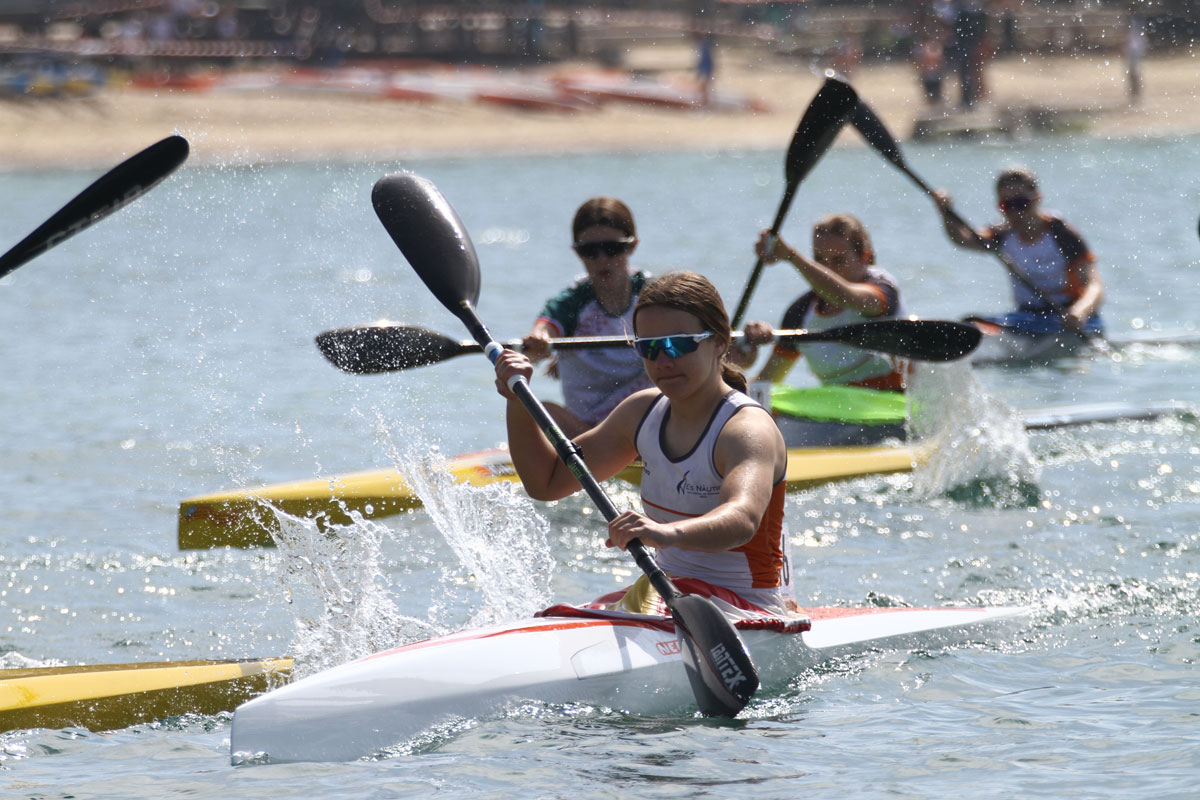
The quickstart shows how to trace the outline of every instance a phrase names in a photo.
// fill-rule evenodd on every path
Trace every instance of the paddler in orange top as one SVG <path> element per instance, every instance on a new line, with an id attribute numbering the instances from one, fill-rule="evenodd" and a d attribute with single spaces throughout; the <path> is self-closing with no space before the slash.
<path id="1" fill-rule="evenodd" d="M 626 398 L 595 427 L 574 438 L 596 479 L 609 479 L 640 456 L 644 465 L 641 489 L 643 512 L 627 511 L 609 522 L 607 545 L 623 549 L 635 537 L 656 550 L 657 563 L 671 576 L 706 582 L 741 604 L 780 614 L 794 609 L 787 544 L 782 528 L 787 453 L 784 440 L 771 416 L 744 393 L 745 377 L 724 359 L 731 344 L 729 321 L 719 294 L 705 277 L 689 272 L 674 272 L 645 284 L 633 313 L 634 346 L 653 385 Z M 506 350 L 496 361 L 497 388 L 508 401 L 506 416 L 511 457 L 527 493 L 536 500 L 558 500 L 582 488 L 506 384 L 515 373 L 531 378 L 532 366 L 523 354 Z M 643 613 L 657 611 L 657 598 L 643 577 L 625 595 L 622 608 Z"/>
<path id="2" fill-rule="evenodd" d="M 767 264 L 788 261 L 812 288 L 789 306 L 782 319 L 782 329 L 801 328 L 816 331 L 848 324 L 900 316 L 902 311 L 899 287 L 894 277 L 874 264 L 874 252 L 865 226 L 853 215 L 842 213 L 822 217 L 813 227 L 813 259 L 808 258 L 765 230 L 754 247 L 757 254 Z M 881 390 L 904 391 L 906 368 L 905 361 L 843 345 L 827 343 L 797 344 L 781 338 L 756 380 L 781 383 L 801 355 L 822 384 L 846 385 Z M 743 342 L 734 358 L 742 366 L 753 364 L 757 345 L 771 342 L 775 334 L 766 322 L 752 322 L 745 325 Z"/>
<path id="3" fill-rule="evenodd" d="M 994 244 L 1046 298 L 1065 312 L 1066 325 L 1076 330 L 1099 333 L 1104 329 L 1099 310 L 1104 298 L 1104 286 L 1095 264 L 1095 258 L 1077 231 L 1056 215 L 1043 211 L 1036 174 L 1025 168 L 1013 168 L 1001 173 L 996 182 L 997 202 L 1005 222 L 977 231 L 958 223 L 949 212 L 951 205 L 949 197 L 943 190 L 935 193 L 947 233 L 954 243 L 968 249 L 986 251 L 988 242 Z M 1032 336 L 1062 332 L 1064 319 L 1042 297 L 1018 278 L 1012 276 L 1012 288 L 1017 309 L 1004 315 L 971 317 Z"/>

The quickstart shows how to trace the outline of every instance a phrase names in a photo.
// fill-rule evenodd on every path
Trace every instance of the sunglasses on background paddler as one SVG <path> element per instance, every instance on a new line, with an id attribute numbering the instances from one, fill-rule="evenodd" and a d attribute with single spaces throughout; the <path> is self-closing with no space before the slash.
<path id="1" fill-rule="evenodd" d="M 1034 197 L 1024 196 L 1014 196 L 999 201 L 999 206 L 1002 211 L 1021 211 L 1026 210 L 1031 207 L 1034 201 Z"/>
<path id="2" fill-rule="evenodd" d="M 679 334 L 663 337 L 635 337 L 632 342 L 635 349 L 642 358 L 649 361 L 654 361 L 660 352 L 665 353 L 669 358 L 674 359 L 693 352 L 698 349 L 700 342 L 714 335 L 711 331 L 693 334 Z"/>
<path id="3" fill-rule="evenodd" d="M 584 258 L 596 258 L 602 254 L 608 257 L 614 257 L 629 252 L 637 241 L 631 237 L 623 239 L 573 243 L 572 247 L 577 254 Z"/>

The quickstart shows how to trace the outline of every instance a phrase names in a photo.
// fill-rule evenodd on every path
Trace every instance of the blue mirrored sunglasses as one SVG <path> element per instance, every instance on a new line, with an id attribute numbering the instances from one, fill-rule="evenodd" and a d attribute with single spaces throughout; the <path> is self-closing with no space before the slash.
<path id="1" fill-rule="evenodd" d="M 675 359 L 695 351 L 701 342 L 715 334 L 711 330 L 695 334 L 679 334 L 663 337 L 638 337 L 633 340 L 633 344 L 639 355 L 644 359 L 652 361 L 656 359 L 659 353 L 663 352 L 670 358 Z"/>

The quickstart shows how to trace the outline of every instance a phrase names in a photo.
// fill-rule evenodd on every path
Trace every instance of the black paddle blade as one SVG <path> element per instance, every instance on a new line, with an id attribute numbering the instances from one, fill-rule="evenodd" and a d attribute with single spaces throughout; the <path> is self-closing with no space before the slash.
<path id="1" fill-rule="evenodd" d="M 415 326 L 393 325 L 375 325 L 371 326 L 350 326 L 323 332 L 316 337 L 317 346 L 328 361 L 343 371 L 353 374 L 374 374 L 408 369 L 438 363 L 471 350 L 479 351 L 478 345 L 463 344 L 433 331 Z"/>
<path id="2" fill-rule="evenodd" d="M 904 164 L 904 159 L 897 142 L 874 112 L 866 103 L 859 101 L 850 117 L 850 121 L 853 127 L 857 129 L 866 142 L 892 163 L 903 168 Z"/>
<path id="3" fill-rule="evenodd" d="M 170 136 L 141 151 L 118 165 L 94 182 L 18 244 L 0 257 L 0 278 L 8 273 L 131 202 L 151 189 L 178 167 L 188 157 L 189 145 L 182 136 Z"/>
<path id="4" fill-rule="evenodd" d="M 444 306 L 461 319 L 463 307 L 475 307 L 480 291 L 480 276 L 478 260 L 473 244 L 456 212 L 431 181 L 411 173 L 397 173 L 380 178 L 372 190 L 372 202 L 377 215 L 393 240 L 422 280 Z"/>
<path id="5" fill-rule="evenodd" d="M 914 360 L 942 362 L 955 360 L 972 352 L 981 342 L 982 332 L 973 325 L 949 321 L 893 319 L 838 327 L 812 333 L 804 338 L 836 342 Z"/>
<path id="6" fill-rule="evenodd" d="M 858 104 L 858 96 L 849 84 L 829 75 L 804 113 L 788 149 L 785 164 L 785 175 L 788 183 L 799 183 L 828 149 L 840 131 L 848 117 Z"/>
<path id="7" fill-rule="evenodd" d="M 735 627 L 708 598 L 696 595 L 681 595 L 668 602 L 679 634 L 687 674 L 701 712 L 708 716 L 733 717 L 743 709 L 759 687 L 759 677 L 749 653 Z"/>

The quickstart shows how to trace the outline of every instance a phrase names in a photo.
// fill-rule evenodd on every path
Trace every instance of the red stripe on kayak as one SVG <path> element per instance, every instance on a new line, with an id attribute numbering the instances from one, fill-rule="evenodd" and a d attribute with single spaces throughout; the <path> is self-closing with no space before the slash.
<path id="1" fill-rule="evenodd" d="M 549 631 L 570 630 L 597 626 L 618 627 L 637 627 L 661 631 L 674 635 L 674 627 L 665 621 L 661 624 L 638 621 L 585 619 L 552 624 L 523 627 L 485 633 L 454 635 L 412 643 L 364 657 L 355 663 L 371 660 L 396 653 L 417 650 L 440 645 L 513 634 L 535 633 Z"/>
<path id="2" fill-rule="evenodd" d="M 953 607 L 935 608 L 889 607 L 865 608 L 837 607 L 818 607 L 801 609 L 813 620 L 821 620 L 904 612 L 941 611 L 971 612 L 982 613 L 990 610 L 985 608 L 957 608 Z"/>

